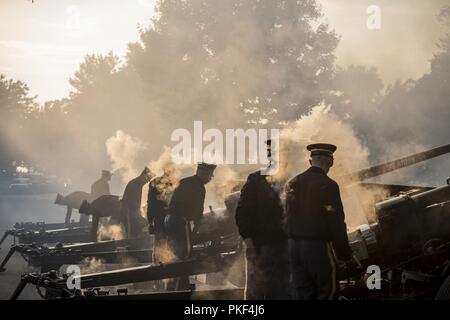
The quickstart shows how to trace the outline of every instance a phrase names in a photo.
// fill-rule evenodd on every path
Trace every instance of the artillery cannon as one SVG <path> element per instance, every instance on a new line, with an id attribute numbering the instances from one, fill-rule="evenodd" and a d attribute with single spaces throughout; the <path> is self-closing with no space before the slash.
<path id="1" fill-rule="evenodd" d="M 47 234 L 51 238 L 57 238 L 54 231 L 58 230 L 58 235 L 62 237 L 60 241 L 77 242 L 78 240 L 75 230 L 83 230 L 78 228 L 89 226 L 89 217 L 80 214 L 80 222 L 74 222 L 71 218 L 72 210 L 77 209 L 78 210 L 83 200 L 89 199 L 90 194 L 85 192 L 77 191 L 64 196 L 58 193 L 54 203 L 58 205 L 67 206 L 67 210 L 64 223 L 27 222 L 19 222 L 14 225 L 12 229 L 6 230 L 0 241 L 0 246 L 5 241 L 8 236 L 12 236 L 15 244 L 17 238 L 19 243 L 31 243 L 36 241 L 40 243 L 49 243 L 55 239 L 46 239 Z M 65 236 L 64 234 L 64 229 L 69 230 Z M 89 241 L 82 238 L 82 241 Z M 45 232 L 49 230 L 49 234 Z M 71 236 L 75 236 L 74 240 Z M 41 236 L 37 236 L 38 233 Z"/>
<path id="2" fill-rule="evenodd" d="M 348 280 L 344 286 L 346 290 L 341 294 L 354 297 L 356 291 L 359 298 L 376 296 L 404 298 L 431 297 L 435 295 L 441 285 L 450 274 L 450 209 L 450 184 L 425 191 L 408 193 L 377 203 L 375 207 L 377 217 L 376 222 L 360 226 L 357 230 L 349 234 L 349 241 L 354 253 L 361 264 L 361 268 L 349 268 L 342 272 L 340 276 Z M 384 284 L 380 290 L 369 290 L 364 276 L 369 265 L 381 268 L 376 281 Z"/>
<path id="3" fill-rule="evenodd" d="M 0 272 L 6 271 L 6 264 L 15 252 L 20 253 L 24 259 L 33 267 L 40 267 L 41 272 L 45 272 L 58 269 L 63 265 L 68 264 L 79 264 L 88 259 L 97 259 L 107 263 L 120 263 L 126 257 L 140 263 L 149 263 L 152 261 L 153 235 L 144 235 L 136 238 L 130 238 L 119 240 L 110 240 L 86 243 L 65 245 L 61 243 L 51 247 L 34 243 L 13 245 L 8 253 L 0 264 Z M 235 234 L 233 229 L 230 233 L 230 227 L 223 227 L 223 223 L 219 223 L 221 227 L 210 230 L 207 228 L 202 228 L 200 233 L 193 236 L 193 244 L 196 245 L 207 243 L 209 247 L 214 246 L 219 238 L 223 237 L 230 234 Z"/>
<path id="4" fill-rule="evenodd" d="M 450 270 L 450 225 L 447 221 L 450 216 L 450 186 L 446 185 L 436 188 L 413 188 L 409 186 L 392 186 L 391 190 L 407 192 L 377 203 L 375 207 L 376 211 L 376 219 L 369 224 L 363 225 L 349 234 L 350 244 L 360 265 L 356 266 L 343 265 L 339 266 L 339 276 L 341 288 L 341 296 L 349 299 L 372 298 L 398 298 L 433 297 L 441 286 L 446 285 Z M 17 298 L 26 284 L 31 283 L 49 290 L 52 296 L 69 298 L 96 298 L 105 295 L 98 290 L 87 290 L 94 287 L 118 285 L 190 275 L 218 272 L 222 272 L 227 275 L 243 275 L 243 270 L 235 266 L 242 257 L 240 242 L 238 237 L 228 237 L 235 244 L 221 247 L 220 253 L 195 256 L 188 260 L 156 265 L 149 265 L 78 276 L 82 287 L 85 291 L 67 289 L 67 276 L 59 276 L 52 272 L 41 274 L 25 274 L 11 298 Z M 450 145 L 447 145 L 414 155 L 374 167 L 360 171 L 347 177 L 348 183 L 356 183 L 356 177 L 373 177 L 415 163 L 450 152 Z M 379 266 L 380 272 L 376 282 L 381 284 L 381 290 L 369 290 L 367 286 L 367 270 L 368 266 Z M 145 298 L 157 298 L 162 296 L 166 298 L 193 297 L 193 292 L 146 294 Z M 242 298 L 242 290 L 239 288 L 220 290 L 214 294 L 223 297 Z M 228 207 L 233 207 L 234 201 L 228 201 Z M 132 298 L 138 296 L 128 295 L 120 297 Z"/>
<path id="5" fill-rule="evenodd" d="M 81 204 L 90 205 L 84 199 L 89 194 L 82 192 L 74 192 L 65 197 L 58 194 L 55 203 L 68 206 L 68 210 L 65 223 L 50 224 L 40 223 L 16 223 L 14 229 L 7 230 L 0 241 L 0 245 L 10 235 L 14 237 L 14 245 L 16 241 L 20 244 L 35 244 L 37 245 L 62 243 L 66 244 L 73 243 L 87 243 L 97 238 L 93 236 L 97 231 L 99 218 L 103 215 L 97 215 L 96 212 L 92 213 L 83 208 Z M 101 202 L 107 199 L 110 210 L 112 204 L 119 209 L 112 210 L 114 215 L 118 215 L 117 211 L 120 209 L 119 200 L 119 196 L 101 196 L 92 203 Z M 73 207 L 78 209 L 81 217 L 78 223 L 73 222 L 67 223 Z M 89 222 L 89 215 L 93 215 L 93 223 Z M 94 231 L 92 225 L 95 225 Z"/>
<path id="6" fill-rule="evenodd" d="M 27 234 L 29 233 L 38 231 L 38 232 L 68 228 L 70 229 L 73 228 L 82 227 L 83 224 L 76 222 L 70 222 L 69 224 L 65 223 L 56 223 L 34 222 L 20 222 L 14 224 L 13 228 L 6 230 L 4 234 L 0 240 L 0 247 L 8 236 L 12 236 L 14 243 L 17 241 L 20 243 L 26 242 L 28 240 L 25 240 Z M 22 241 L 21 238 L 23 237 L 25 237 Z"/>
<path id="7" fill-rule="evenodd" d="M 230 270 L 236 262 L 238 256 L 242 257 L 240 243 L 236 234 L 217 238 L 212 241 L 198 243 L 194 244 L 192 257 L 189 260 L 147 265 L 77 276 L 77 280 L 79 280 L 82 289 L 103 286 L 114 286 L 176 277 L 186 275 L 193 275 L 224 271 L 224 269 Z M 16 299 L 27 283 L 31 283 L 49 290 L 52 297 L 80 297 L 80 292 L 77 290 L 67 290 L 67 275 L 60 276 L 54 271 L 50 271 L 45 273 L 31 273 L 22 276 L 21 281 L 11 298 Z M 148 257 L 149 250 L 127 250 L 125 254 L 139 254 Z M 48 291 L 45 297 L 49 297 Z M 91 290 L 91 294 L 95 292 Z"/>
<path id="8" fill-rule="evenodd" d="M 14 236 L 18 239 L 18 243 L 25 244 L 45 244 L 68 243 L 80 243 L 89 241 L 90 227 L 88 226 L 83 226 L 71 227 L 73 226 L 64 228 L 51 230 L 25 231 L 21 230 L 14 232 Z"/>
<path id="9" fill-rule="evenodd" d="M 112 262 L 116 261 L 124 250 L 129 251 L 137 251 L 143 249 L 147 250 L 153 246 L 153 237 L 146 235 L 138 238 L 118 240 L 110 240 L 98 242 L 67 245 L 61 244 L 51 247 L 43 245 L 39 245 L 34 243 L 30 244 L 18 244 L 12 246 L 0 265 L 0 272 L 6 271 L 5 267 L 12 255 L 16 252 L 20 253 L 25 260 L 32 266 L 36 267 L 40 267 L 42 273 L 54 269 L 59 269 L 64 264 L 76 264 L 80 263 L 86 258 L 92 258 L 103 259 L 107 262 Z"/>

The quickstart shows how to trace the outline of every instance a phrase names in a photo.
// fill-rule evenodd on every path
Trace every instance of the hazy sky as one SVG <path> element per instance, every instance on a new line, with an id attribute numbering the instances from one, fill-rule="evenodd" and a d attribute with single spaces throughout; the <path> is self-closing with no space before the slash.
<path id="1" fill-rule="evenodd" d="M 111 50 L 120 55 L 125 54 L 127 43 L 138 38 L 137 24 L 146 26 L 154 11 L 154 0 L 36 0 L 32 5 L 31 0 L 0 0 L 0 72 L 10 77 L 27 82 L 33 94 L 38 94 L 41 101 L 65 96 L 69 90 L 68 79 L 76 70 L 86 53 L 105 53 Z M 450 5 L 450 0 L 318 0 L 323 6 L 325 17 L 331 26 L 342 36 L 340 45 L 337 51 L 338 64 L 345 66 L 349 64 L 363 64 L 377 67 L 386 83 L 392 82 L 398 79 L 417 78 L 429 70 L 429 61 L 436 48 L 435 43 L 444 34 L 437 22 L 436 16 L 443 5 Z M 381 30 L 369 30 L 366 26 L 367 15 L 366 10 L 369 5 L 378 5 L 381 10 Z"/>
<path id="2" fill-rule="evenodd" d="M 358 64 L 374 66 L 378 69 L 383 80 L 387 83 L 393 82 L 398 79 L 417 78 L 429 71 L 429 62 L 437 48 L 436 43 L 444 36 L 445 32 L 436 18 L 442 7 L 450 5 L 450 0 L 318 0 L 323 6 L 325 17 L 329 23 L 330 27 L 334 28 L 341 37 L 341 41 L 336 53 L 340 65 Z M 381 10 L 381 28 L 377 30 L 369 30 L 365 24 L 369 15 L 365 12 L 370 5 L 377 5 Z"/>
<path id="3" fill-rule="evenodd" d="M 106 53 L 111 50 L 120 55 L 125 54 L 128 42 L 138 40 L 138 23 L 147 26 L 154 12 L 154 0 L 35 0 L 33 4 L 28 0 L 0 0 L 0 72 L 10 77 L 22 80 L 28 83 L 33 94 L 39 94 L 39 101 L 66 96 L 70 88 L 68 80 L 77 69 L 86 53 Z"/>

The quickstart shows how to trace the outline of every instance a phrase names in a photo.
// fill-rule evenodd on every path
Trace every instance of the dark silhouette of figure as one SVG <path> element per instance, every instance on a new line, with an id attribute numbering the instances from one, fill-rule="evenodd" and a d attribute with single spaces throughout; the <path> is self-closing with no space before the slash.
<path id="1" fill-rule="evenodd" d="M 140 211 L 142 196 L 142 191 L 145 184 L 149 182 L 153 175 L 149 168 L 145 167 L 141 174 L 137 177 L 129 181 L 126 187 L 121 201 L 122 203 L 122 213 L 125 218 L 126 216 L 126 227 L 128 238 L 137 237 L 142 231 L 142 229 L 146 223 L 145 219 L 141 215 Z"/>
<path id="2" fill-rule="evenodd" d="M 110 189 L 109 182 L 111 179 L 112 174 L 111 172 L 106 170 L 102 170 L 102 174 L 101 178 L 94 182 L 91 186 L 91 199 L 92 201 L 103 195 L 109 195 L 111 194 Z"/>
<path id="3" fill-rule="evenodd" d="M 197 232 L 202 220 L 205 195 L 205 186 L 212 178 L 216 165 L 204 163 L 198 164 L 196 174 L 192 176 L 182 179 L 174 192 L 170 202 L 168 213 L 165 218 L 164 224 L 167 237 L 168 246 L 178 260 L 184 260 L 190 257 L 192 247 L 191 234 Z M 188 290 L 190 286 L 188 277 L 181 277 L 170 282 L 167 287 L 168 290 Z M 194 227 L 191 231 L 191 222 L 194 222 Z"/>
<path id="4" fill-rule="evenodd" d="M 287 219 L 286 224 L 289 240 L 289 253 L 293 285 L 293 297 L 300 300 L 315 299 L 323 300 L 334 299 L 337 287 L 335 253 L 340 260 L 347 261 L 351 259 L 352 253 L 348 240 L 344 213 L 338 184 L 326 175 L 334 162 L 333 157 L 336 146 L 328 144 L 311 144 L 307 148 L 311 153 L 311 167 L 288 182 L 286 189 L 286 211 Z"/>
<path id="5" fill-rule="evenodd" d="M 174 181 L 172 181 L 172 174 L 170 170 L 166 169 L 162 176 L 152 179 L 149 184 L 149 187 L 147 203 L 147 217 L 149 225 L 149 232 L 154 235 L 153 262 L 156 263 L 163 261 L 159 251 L 166 245 L 166 235 L 164 225 L 164 220 L 167 214 L 168 207 L 170 198 L 172 194 L 173 190 Z"/>
<path id="6" fill-rule="evenodd" d="M 54 203 L 60 205 L 66 206 L 67 210 L 65 218 L 65 223 L 69 225 L 71 218 L 72 210 L 75 209 L 79 210 L 80 207 L 84 200 L 90 199 L 90 194 L 86 192 L 77 191 L 71 193 L 66 196 L 62 196 L 62 195 L 58 193 Z M 80 214 L 80 223 L 86 224 L 90 221 L 88 216 L 86 220 L 86 215 Z"/>

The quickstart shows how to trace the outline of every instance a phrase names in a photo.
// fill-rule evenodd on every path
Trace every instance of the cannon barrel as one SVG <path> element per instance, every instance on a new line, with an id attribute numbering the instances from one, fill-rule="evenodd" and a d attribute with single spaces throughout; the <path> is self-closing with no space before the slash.
<path id="1" fill-rule="evenodd" d="M 377 203 L 375 207 L 377 222 L 370 225 L 363 225 L 355 232 L 349 234 L 350 244 L 359 259 L 369 262 L 379 260 L 388 265 L 392 262 L 405 260 L 410 256 L 423 256 L 424 245 L 432 240 L 444 243 L 450 242 L 450 228 L 448 222 L 450 218 L 450 185 L 446 185 L 422 192 L 402 195 Z"/>
<path id="2" fill-rule="evenodd" d="M 428 214 L 428 207 L 434 204 L 450 201 L 450 185 L 447 185 L 413 195 L 403 195 L 378 203 L 375 208 L 381 233 L 382 243 L 384 248 L 400 249 L 409 246 L 413 243 L 420 242 L 421 239 L 429 239 L 437 236 L 435 234 L 436 229 L 427 227 L 435 224 L 436 221 L 442 224 L 446 224 L 450 215 L 443 215 L 439 217 Z"/>
<path id="3" fill-rule="evenodd" d="M 445 145 L 421 152 L 405 157 L 377 165 L 352 173 L 343 177 L 345 181 L 351 182 L 360 181 L 371 178 L 415 164 L 430 159 L 449 153 L 450 153 L 450 144 Z"/>
<path id="4" fill-rule="evenodd" d="M 81 289 L 103 286 L 108 286 L 121 285 L 129 283 L 135 283 L 176 277 L 218 272 L 230 267 L 236 261 L 237 252 L 233 252 L 229 254 L 218 253 L 191 259 L 156 265 L 149 265 L 139 266 L 122 269 L 75 276 L 80 282 Z M 41 286 L 54 291 L 62 297 L 63 292 L 67 292 L 67 275 L 61 277 L 57 275 L 56 271 L 51 271 L 44 273 L 29 273 L 22 276 L 19 285 L 10 298 L 12 300 L 16 300 L 24 288 L 28 283 Z"/>

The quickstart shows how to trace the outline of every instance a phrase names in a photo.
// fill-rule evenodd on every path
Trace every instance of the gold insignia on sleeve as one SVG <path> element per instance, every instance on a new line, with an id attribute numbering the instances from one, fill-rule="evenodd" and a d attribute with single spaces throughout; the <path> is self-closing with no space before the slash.
<path id="1" fill-rule="evenodd" d="M 331 213 L 335 211 L 334 207 L 331 205 L 324 205 L 324 207 L 326 211 L 326 212 Z"/>

